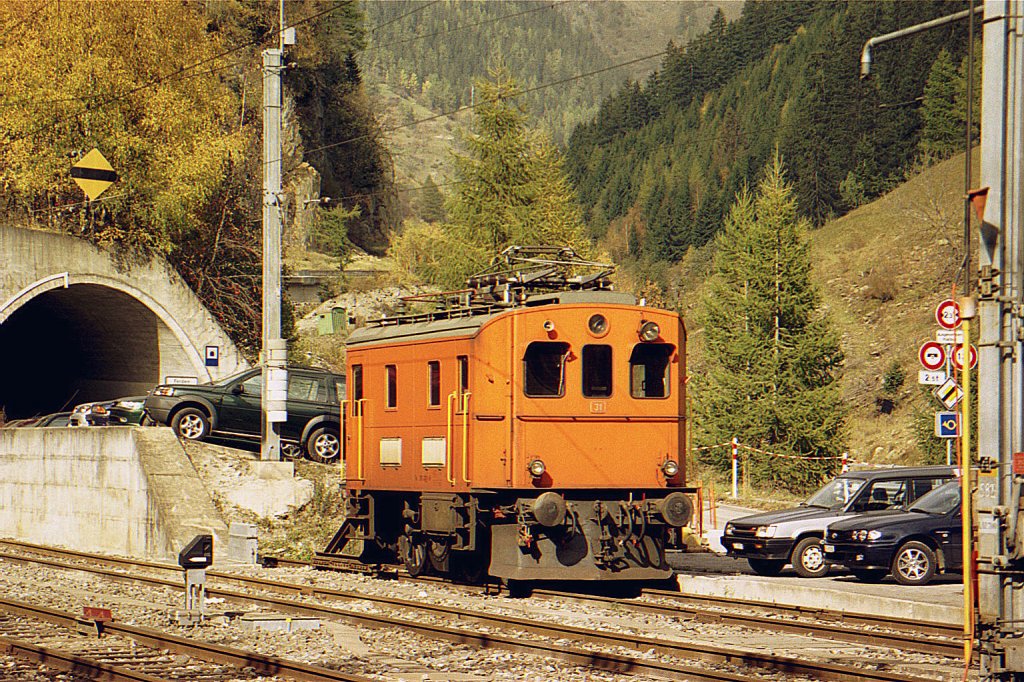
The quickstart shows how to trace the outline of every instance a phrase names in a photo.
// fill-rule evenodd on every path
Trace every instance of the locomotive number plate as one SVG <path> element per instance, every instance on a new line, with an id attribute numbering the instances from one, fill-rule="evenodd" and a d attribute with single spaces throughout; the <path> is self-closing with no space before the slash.
<path id="1" fill-rule="evenodd" d="M 606 412 L 606 403 L 603 401 L 592 401 L 590 404 L 590 412 L 593 414 L 602 414 Z"/>

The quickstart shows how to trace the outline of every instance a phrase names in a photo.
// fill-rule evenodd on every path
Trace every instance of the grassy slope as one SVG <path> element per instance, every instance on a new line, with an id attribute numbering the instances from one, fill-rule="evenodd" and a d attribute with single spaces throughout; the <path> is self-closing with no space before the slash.
<path id="1" fill-rule="evenodd" d="M 951 294 L 953 277 L 960 262 L 962 250 L 962 228 L 963 156 L 956 157 L 925 171 L 878 200 L 822 227 L 810 235 L 816 273 L 825 301 L 842 335 L 846 359 L 845 398 L 850 411 L 850 449 L 852 456 L 887 462 L 911 462 L 919 458 L 912 431 L 913 412 L 922 409 L 939 409 L 938 401 L 924 394 L 917 384 L 918 350 L 922 343 L 934 337 L 936 304 Z M 881 394 L 882 376 L 895 360 L 906 371 L 906 380 L 891 415 L 880 414 L 875 401 Z M 877 294 L 889 288 L 894 298 L 883 302 Z"/>

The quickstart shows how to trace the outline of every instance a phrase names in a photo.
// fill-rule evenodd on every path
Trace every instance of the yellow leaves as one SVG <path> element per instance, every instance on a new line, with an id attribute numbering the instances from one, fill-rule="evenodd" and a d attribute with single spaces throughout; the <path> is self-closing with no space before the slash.
<path id="1" fill-rule="evenodd" d="M 241 155 L 249 138 L 239 127 L 241 101 L 226 82 L 238 71 L 237 61 L 245 59 L 255 68 L 254 53 L 241 51 L 221 58 L 227 48 L 217 33 L 209 33 L 202 5 L 177 2 L 120 2 L 98 1 L 52 2 L 0 2 L 0 27 L 11 29 L 0 57 L 0 184 L 22 204 L 39 208 L 81 200 L 81 195 L 68 176 L 71 165 L 94 146 L 100 149 L 120 175 L 118 192 L 131 194 L 132 201 L 112 201 L 105 205 L 125 232 L 155 228 L 160 242 L 166 230 L 184 223 L 223 180 L 225 164 L 230 155 Z M 149 227 L 138 228 L 138 219 L 148 221 Z"/>

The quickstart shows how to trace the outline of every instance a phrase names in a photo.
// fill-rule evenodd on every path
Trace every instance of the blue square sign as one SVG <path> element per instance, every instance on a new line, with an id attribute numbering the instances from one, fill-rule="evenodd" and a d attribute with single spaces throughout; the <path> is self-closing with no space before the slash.
<path id="1" fill-rule="evenodd" d="M 960 437 L 960 420 L 958 412 L 937 412 L 935 416 L 935 435 L 940 438 L 956 438 Z"/>
<path id="2" fill-rule="evenodd" d="M 208 367 L 215 367 L 219 366 L 219 346 L 213 345 L 207 345 L 205 348 L 205 365 Z"/>

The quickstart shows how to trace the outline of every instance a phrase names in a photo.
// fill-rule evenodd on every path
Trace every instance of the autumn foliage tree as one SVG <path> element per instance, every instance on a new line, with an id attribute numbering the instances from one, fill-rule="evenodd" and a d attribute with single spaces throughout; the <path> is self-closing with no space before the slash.
<path id="1" fill-rule="evenodd" d="M 6 37 L 0 60 L 0 208 L 9 219 L 70 233 L 101 245 L 123 262 L 165 255 L 237 342 L 251 354 L 259 345 L 261 297 L 260 181 L 262 171 L 259 52 L 276 29 L 265 3 L 231 0 L 213 3 L 131 2 L 0 2 L 0 28 Z M 296 98 L 316 90 L 316 84 L 342 68 L 359 43 L 360 17 L 355 2 L 323 3 L 305 0 L 288 6 L 297 16 L 317 18 L 303 26 L 311 31 L 313 44 L 297 54 Z M 90 204 L 70 178 L 70 167 L 92 148 L 100 149 L 119 175 L 118 182 Z M 308 108 L 330 117 L 333 135 L 350 136 L 337 110 L 348 106 L 335 88 L 333 106 L 315 106 L 304 100 L 296 104 L 302 128 Z M 355 152 L 367 161 L 359 189 L 375 191 L 374 179 L 382 176 L 380 156 L 362 147 Z M 328 154 L 316 158 L 334 180 L 344 165 Z M 346 78 L 336 78 L 350 92 L 358 89 L 359 79 L 353 62 Z M 366 127 L 364 110 L 353 115 Z M 289 157 L 289 166 L 302 160 Z"/>

